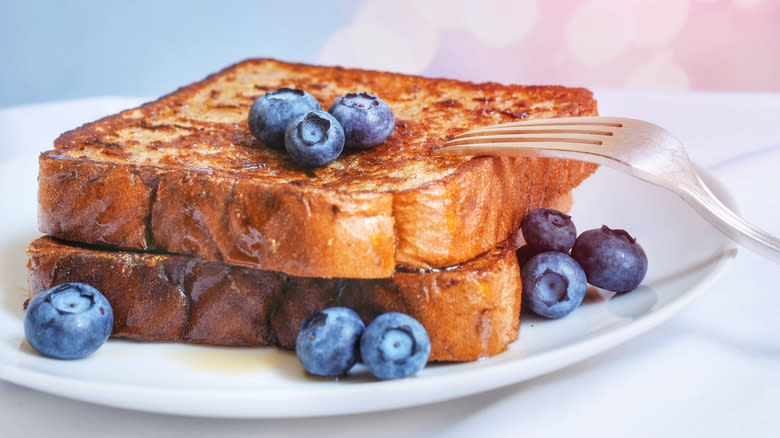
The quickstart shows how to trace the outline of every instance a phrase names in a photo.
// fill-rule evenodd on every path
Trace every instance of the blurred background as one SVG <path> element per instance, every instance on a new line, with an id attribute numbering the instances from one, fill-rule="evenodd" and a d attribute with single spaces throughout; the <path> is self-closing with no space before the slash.
<path id="1" fill-rule="evenodd" d="M 247 57 L 272 57 L 285 60 L 353 66 L 472 80 L 611 88 L 727 91 L 780 91 L 780 0 L 342 0 L 301 2 L 255 1 L 135 1 L 123 2 L 34 0 L 5 2 L 0 20 L 0 107 L 92 96 L 131 96 L 156 97 Z"/>

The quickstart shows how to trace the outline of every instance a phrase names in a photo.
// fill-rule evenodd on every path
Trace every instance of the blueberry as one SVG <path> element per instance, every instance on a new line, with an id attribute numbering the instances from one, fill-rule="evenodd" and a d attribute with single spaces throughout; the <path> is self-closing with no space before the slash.
<path id="1" fill-rule="evenodd" d="M 522 269 L 523 301 L 525 306 L 538 315 L 548 318 L 555 319 L 568 315 L 582 302 L 587 289 L 587 285 L 585 272 L 573 258 L 562 252 L 544 252 L 533 257 L 526 263 Z"/>
<path id="2" fill-rule="evenodd" d="M 346 374 L 359 359 L 359 340 L 365 329 L 365 325 L 357 314 L 352 309 L 341 307 L 333 307 L 320 311 L 316 311 L 312 316 L 301 321 L 301 329 L 296 341 L 296 354 L 303 366 L 309 373 L 320 376 L 334 377 Z"/>
<path id="3" fill-rule="evenodd" d="M 28 304 L 24 319 L 24 328 L 26 337 L 31 346 L 43 355 L 60 359 L 76 359 L 86 357 L 98 349 L 110 336 L 113 324 L 113 311 L 107 299 L 94 287 L 81 283 L 65 283 L 54 287 L 34 297 Z"/>
<path id="4" fill-rule="evenodd" d="M 516 255 L 518 262 L 519 267 L 522 268 L 531 258 L 540 252 L 526 244 L 516 250 Z"/>
<path id="5" fill-rule="evenodd" d="M 344 148 L 344 130 L 337 120 L 327 112 L 321 111 L 313 111 L 298 116 L 291 121 L 286 131 L 285 138 L 285 144 L 287 152 L 296 162 L 302 166 L 311 168 L 324 166 L 335 160 L 340 155 Z"/>
<path id="6" fill-rule="evenodd" d="M 329 109 L 330 113 L 341 123 L 344 128 L 346 139 L 345 147 L 361 149 L 374 147 L 387 139 L 394 129 L 395 121 L 392 111 L 386 103 L 379 98 L 369 93 L 349 93 L 336 99 Z"/>
<path id="7" fill-rule="evenodd" d="M 611 229 L 605 225 L 600 228 L 585 231 L 577 239 L 572 249 L 572 256 L 578 261 L 585 271 L 589 284 L 611 291 L 621 293 L 630 291 L 639 286 L 644 278 L 648 268 L 648 259 L 643 249 L 631 235 L 624 230 L 618 229 Z"/>
<path id="8" fill-rule="evenodd" d="M 538 208 L 529 212 L 523 219 L 521 223 L 521 229 L 527 244 L 539 252 L 554 251 L 566 252 L 572 247 L 576 239 L 577 235 L 575 226 L 572 221 L 570 216 L 556 210 L 544 208 Z"/>
<path id="9" fill-rule="evenodd" d="M 381 379 L 389 379 L 402 378 L 414 375 L 426 365 L 430 352 L 431 347 L 429 338 L 425 329 L 417 320 L 406 314 L 395 312 L 389 312 L 380 315 L 369 324 L 360 341 L 360 351 L 362 360 L 374 376 Z"/>
<path id="10" fill-rule="evenodd" d="M 266 94 L 255 101 L 250 110 L 248 120 L 249 128 L 253 135 L 267 146 L 284 151 L 284 143 L 285 131 L 291 120 L 301 114 L 316 110 L 323 110 L 320 104 L 312 95 L 301 90 L 289 88 L 281 88 Z"/>

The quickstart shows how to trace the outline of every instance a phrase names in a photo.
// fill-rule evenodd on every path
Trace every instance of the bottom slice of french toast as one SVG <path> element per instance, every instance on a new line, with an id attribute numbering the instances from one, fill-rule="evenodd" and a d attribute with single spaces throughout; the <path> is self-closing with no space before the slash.
<path id="1" fill-rule="evenodd" d="M 367 322 L 386 311 L 404 312 L 418 319 L 427 329 L 432 345 L 430 361 L 467 361 L 500 353 L 518 336 L 521 284 L 513 246 L 505 244 L 461 266 L 434 272 L 398 272 L 389 278 L 371 280 L 306 278 L 206 261 L 188 256 L 124 252 L 78 246 L 48 237 L 40 237 L 29 245 L 30 293 L 32 297 L 58 284 L 75 281 L 87 283 L 101 291 L 112 305 L 114 316 L 112 336 L 142 341 L 170 341 L 235 346 L 277 346 L 294 349 L 301 319 L 308 317 L 317 309 L 335 306 L 345 306 L 353 309 Z"/>
<path id="2" fill-rule="evenodd" d="M 277 346 L 287 349 L 294 349 L 301 321 L 316 310 L 334 306 L 345 306 L 353 309 L 368 323 L 381 313 L 396 310 L 410 315 L 424 324 L 431 340 L 431 361 L 470 361 L 500 353 L 517 339 L 520 319 L 522 285 L 516 256 L 517 238 L 512 238 L 469 262 L 446 269 L 421 272 L 398 272 L 386 279 L 327 279 L 296 277 L 273 271 L 266 271 L 204 260 L 189 256 L 121 251 L 69 243 L 46 236 L 35 240 L 28 246 L 29 292 L 32 297 L 58 284 L 69 282 L 84 282 L 99 289 L 111 303 L 114 314 L 113 337 L 142 341 L 168 341 L 231 346 Z M 556 203 L 559 209 L 569 210 L 570 196 Z"/>

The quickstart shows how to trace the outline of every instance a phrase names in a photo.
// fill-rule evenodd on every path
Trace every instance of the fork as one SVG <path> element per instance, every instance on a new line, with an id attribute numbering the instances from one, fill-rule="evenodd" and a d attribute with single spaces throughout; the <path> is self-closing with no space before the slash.
<path id="1" fill-rule="evenodd" d="M 587 161 L 618 169 L 632 176 L 675 192 L 722 233 L 743 246 L 780 263 L 780 239 L 746 222 L 718 199 L 706 185 L 696 171 L 681 142 L 668 131 L 652 123 L 635 119 L 607 117 L 571 117 L 565 118 L 522 121 L 477 128 L 457 135 L 437 150 L 436 154 L 449 155 L 491 155 L 530 156 Z"/>

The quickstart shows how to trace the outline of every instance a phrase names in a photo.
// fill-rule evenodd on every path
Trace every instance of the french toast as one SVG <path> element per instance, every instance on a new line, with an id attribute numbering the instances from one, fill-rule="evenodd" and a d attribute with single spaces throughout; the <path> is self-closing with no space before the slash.
<path id="1" fill-rule="evenodd" d="M 88 283 L 102 292 L 112 305 L 114 316 L 113 336 L 141 341 L 169 341 L 237 346 L 277 346 L 294 350 L 301 319 L 310 316 L 315 310 L 333 306 L 349 306 L 368 322 L 385 311 L 404 312 L 418 319 L 426 328 L 432 343 L 431 361 L 466 361 L 496 354 L 504 350 L 517 336 L 520 306 L 520 275 L 514 252 L 508 245 L 500 245 L 487 253 L 454 269 L 424 273 L 399 272 L 385 279 L 324 279 L 290 276 L 274 271 L 265 271 L 203 260 L 190 256 L 107 250 L 74 245 L 43 236 L 29 245 L 31 297 L 57 284 L 73 281 Z"/>
<path id="2" fill-rule="evenodd" d="M 596 115 L 596 103 L 590 90 L 574 88 L 476 83 L 356 69 L 287 63 L 268 59 L 249 59 L 154 101 L 66 132 L 55 141 L 54 149 L 39 155 L 39 228 L 43 233 L 60 239 L 114 248 L 180 254 L 265 271 L 278 271 L 295 277 L 368 279 L 392 277 L 397 269 L 427 270 L 460 264 L 492 250 L 516 230 L 524 214 L 532 208 L 546 206 L 575 187 L 597 168 L 585 162 L 532 158 L 434 156 L 433 151 L 456 133 L 478 126 L 523 119 Z M 315 96 L 326 109 L 338 96 L 359 90 L 374 93 L 388 104 L 396 117 L 395 130 L 385 142 L 371 150 L 348 151 L 328 166 L 309 171 L 297 165 L 284 153 L 264 146 L 249 133 L 246 116 L 255 98 L 280 87 L 302 88 Z"/>
<path id="3" fill-rule="evenodd" d="M 28 247 L 29 292 L 31 298 L 58 284 L 77 281 L 89 284 L 101 291 L 112 305 L 114 316 L 113 337 L 142 341 L 162 341 L 233 346 L 276 346 L 294 350 L 301 320 L 319 309 L 334 306 L 352 307 L 367 323 L 383 312 L 396 311 L 408 314 L 424 324 L 431 341 L 431 361 L 470 361 L 500 353 L 517 339 L 520 319 L 522 285 L 515 250 L 524 243 L 518 232 L 508 239 L 484 254 L 457 266 L 426 271 L 398 271 L 388 278 L 378 279 L 309 278 L 209 261 L 190 256 L 109 249 L 67 242 L 46 236 L 34 240 Z M 551 207 L 564 211 L 571 207 L 572 197 L 568 194 L 551 203 Z"/>

